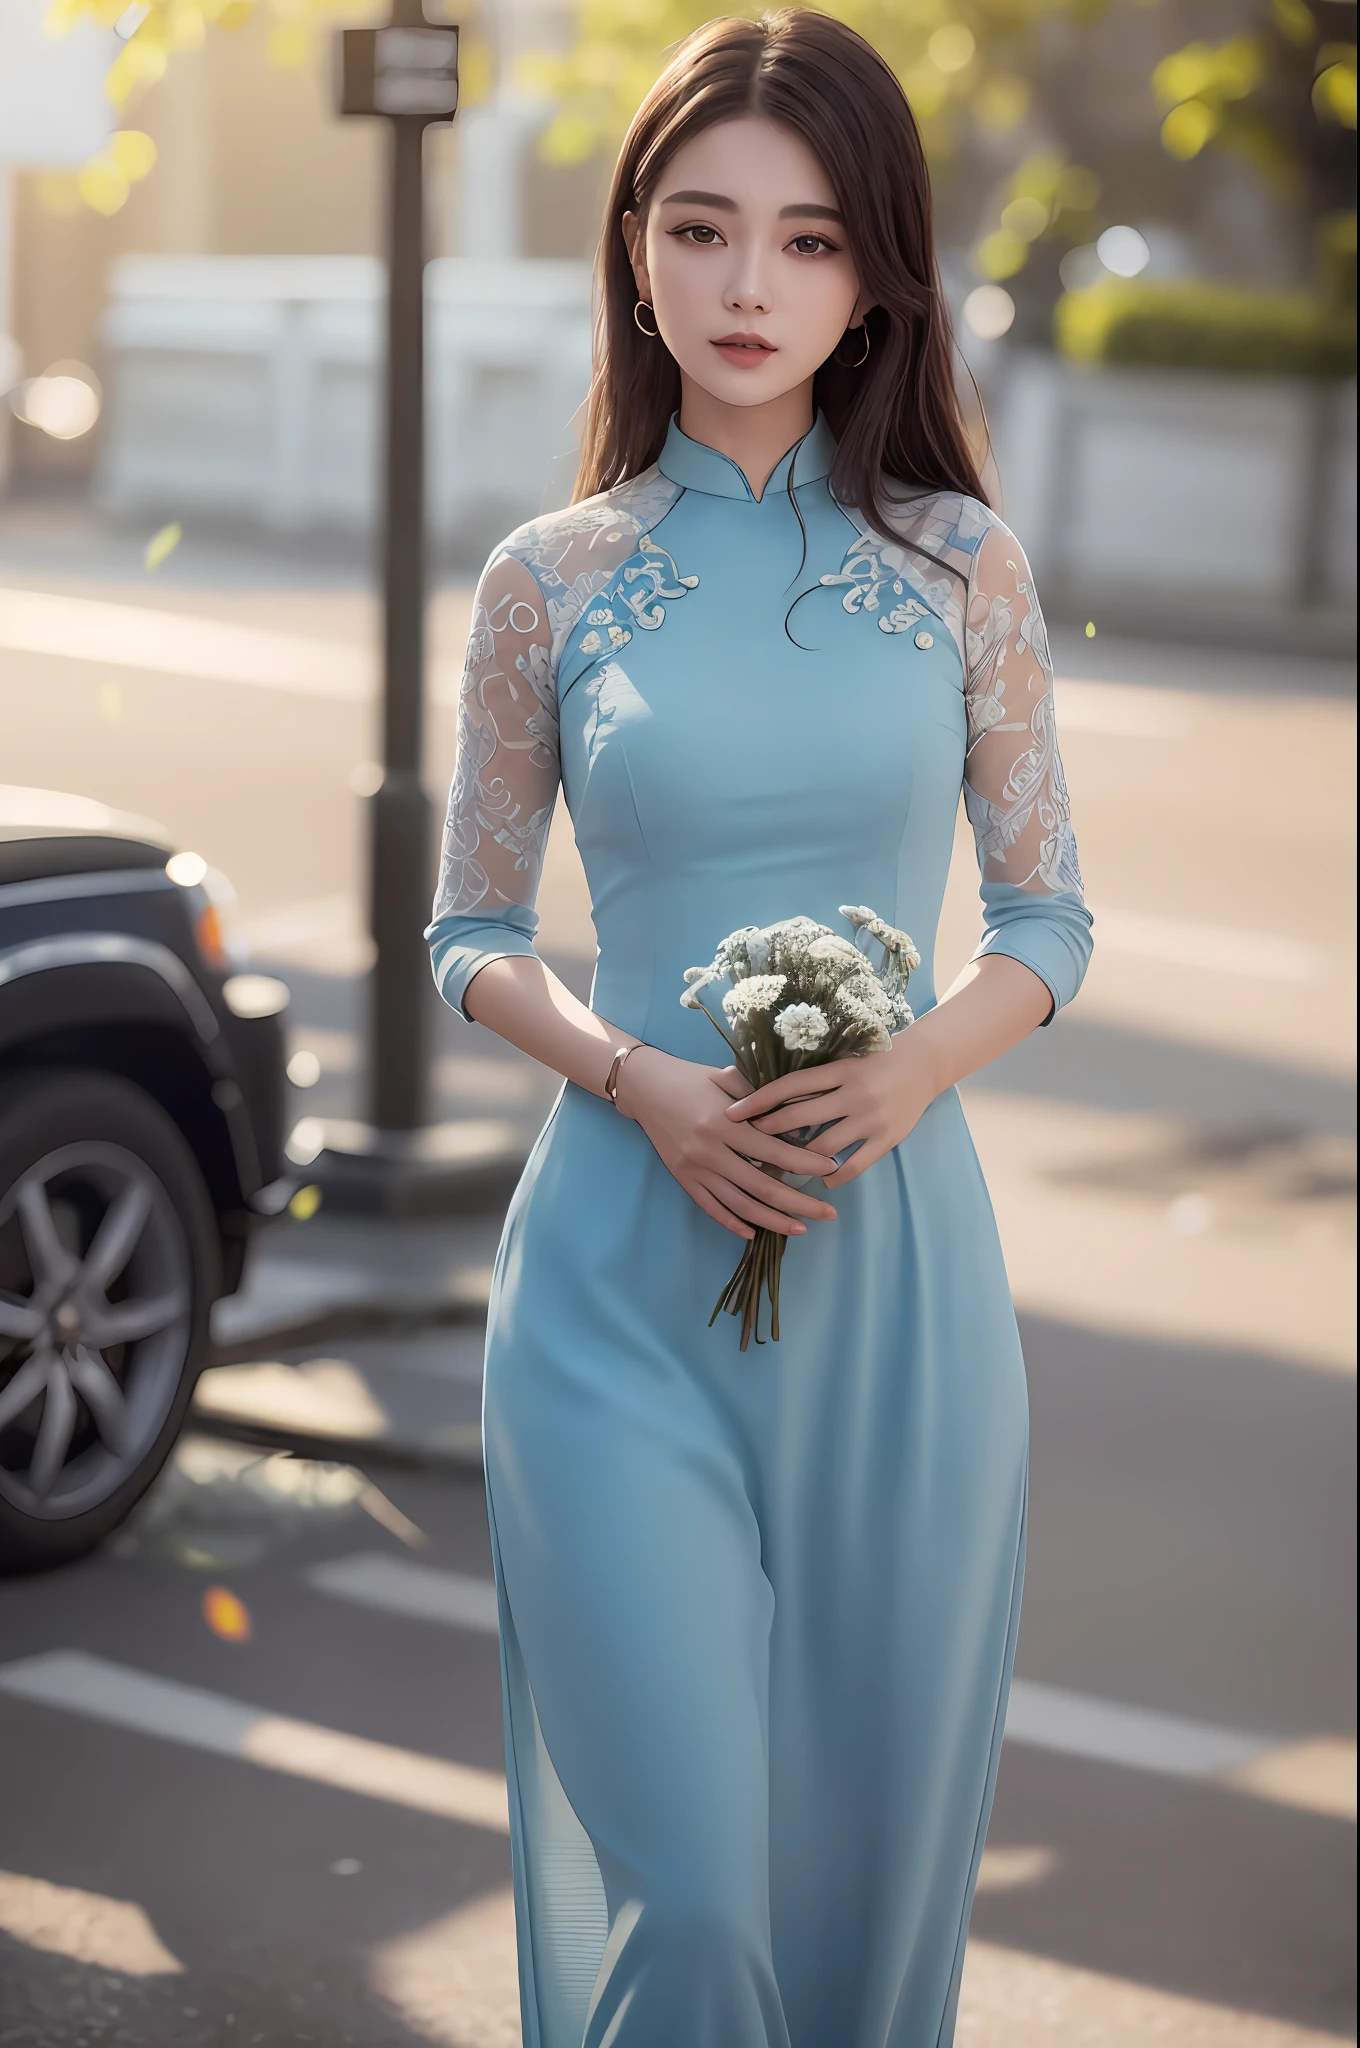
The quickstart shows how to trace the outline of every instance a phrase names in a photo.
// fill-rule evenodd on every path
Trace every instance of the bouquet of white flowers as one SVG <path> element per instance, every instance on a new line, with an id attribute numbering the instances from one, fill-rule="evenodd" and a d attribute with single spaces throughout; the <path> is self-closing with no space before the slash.
<path id="1" fill-rule="evenodd" d="M 682 1007 L 703 1010 L 727 1043 L 741 1072 L 755 1088 L 803 1068 L 889 1048 L 892 1035 L 914 1021 L 905 995 L 910 974 L 921 962 L 912 940 L 865 906 L 841 906 L 840 912 L 857 934 L 854 942 L 805 916 L 763 927 L 742 928 L 721 941 L 711 965 L 686 969 Z M 759 1227 L 715 1306 L 709 1327 L 723 1310 L 742 1317 L 741 1349 L 763 1341 L 758 1328 L 762 1296 L 769 1295 L 772 1340 L 779 1341 L 779 1273 L 788 1238 L 782 1233 Z M 727 1028 L 702 999 L 706 990 L 723 981 L 732 984 L 720 1000 Z M 882 947 L 882 965 L 876 972 L 859 942 L 868 937 Z M 826 1126 L 812 1125 L 788 1134 L 788 1143 L 805 1143 Z"/>

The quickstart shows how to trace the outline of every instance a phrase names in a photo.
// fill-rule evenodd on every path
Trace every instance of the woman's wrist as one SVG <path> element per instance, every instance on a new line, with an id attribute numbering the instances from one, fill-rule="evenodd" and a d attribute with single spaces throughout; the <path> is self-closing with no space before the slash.
<path id="1" fill-rule="evenodd" d="M 642 1067 L 650 1053 L 659 1050 L 643 1041 L 632 1041 L 618 1072 L 612 1104 L 628 1120 L 636 1120 L 637 1089 Z"/>
<path id="2" fill-rule="evenodd" d="M 605 1078 L 599 1092 L 614 1107 L 619 1107 L 618 1089 L 629 1060 L 641 1047 L 642 1041 L 616 1033 L 612 1038 L 613 1048 Z"/>
<path id="3" fill-rule="evenodd" d="M 897 1035 L 890 1056 L 898 1061 L 905 1082 L 915 1097 L 925 1092 L 927 1107 L 952 1084 L 944 1033 L 938 1021 L 939 1011 L 934 1010 Z"/>

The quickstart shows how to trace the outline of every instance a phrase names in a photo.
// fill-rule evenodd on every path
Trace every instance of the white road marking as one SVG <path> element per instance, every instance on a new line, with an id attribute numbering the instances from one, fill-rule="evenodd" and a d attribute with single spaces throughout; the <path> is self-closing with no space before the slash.
<path id="1" fill-rule="evenodd" d="M 499 1833 L 509 1832 L 504 1776 L 281 1716 L 206 1690 L 157 1677 L 78 1651 L 58 1651 L 0 1666 L 0 1691 L 130 1730 Z"/>
<path id="2" fill-rule="evenodd" d="M 152 607 L 50 592 L 0 587 L 0 649 L 105 664 L 199 680 L 294 692 L 336 701 L 365 702 L 377 694 L 378 656 L 369 647 Z M 1055 686 L 1060 730 L 1162 741 L 1182 738 L 1190 728 L 1184 704 L 1172 693 L 1146 686 L 1060 677 Z M 457 704 L 462 665 L 438 656 L 430 663 L 434 698 L 440 704 Z"/>
<path id="3" fill-rule="evenodd" d="M 1252 1796 L 1340 1818 L 1354 1818 L 1355 1743 L 1348 1738 L 1320 1738 L 1304 1743 L 1282 1743 L 1279 1737 L 1232 1729 L 1018 1678 L 1012 1684 L 1006 1734 L 1010 1743 L 1165 1776 L 1217 1781 Z M 497 1632 L 498 1614 L 493 1582 L 379 1553 L 360 1553 L 312 1566 L 304 1575 L 314 1590 L 362 1605 L 451 1628 Z"/>
<path id="4" fill-rule="evenodd" d="M 0 1931 L 28 1947 L 123 1976 L 148 1977 L 183 1973 L 183 1965 L 164 1945 L 141 1904 L 51 1883 L 33 1876 L 0 1870 Z"/>
<path id="5" fill-rule="evenodd" d="M 0 588 L 0 649 L 111 665 L 187 679 L 286 691 L 334 701 L 367 703 L 377 694 L 378 657 L 370 648 L 190 614 L 47 592 Z M 434 698 L 442 704 L 457 703 L 460 665 L 437 657 L 431 664 Z"/>
<path id="6" fill-rule="evenodd" d="M 152 1676 L 84 1652 L 58 1651 L 0 1666 L 0 1692 L 203 1750 L 498 1832 L 508 1830 L 504 1779 L 488 1772 L 278 1715 L 207 1690 Z M 1335 1818 L 1355 1820 L 1355 1742 L 1351 1737 L 1292 1744 L 1018 1679 L 1012 1685 L 1006 1737 L 1012 1743 L 1155 1774 L 1216 1783 L 1229 1790 Z M 495 1595 L 492 1582 L 362 1553 L 309 1571 L 308 1580 L 317 1590 L 445 1626 L 493 1632 Z"/>
<path id="7" fill-rule="evenodd" d="M 498 1606 L 494 1584 L 487 1580 L 414 1563 L 383 1553 L 362 1553 L 323 1562 L 306 1570 L 305 1579 L 314 1589 L 369 1607 L 451 1627 L 494 1634 L 498 1633 Z"/>
<path id="8" fill-rule="evenodd" d="M 102 663 L 195 680 L 287 691 L 335 701 L 368 703 L 377 692 L 377 656 L 366 647 L 189 614 L 54 593 L 0 588 L 0 649 Z M 1096 939 L 1102 948 L 1176 965 L 1270 981 L 1300 984 L 1320 980 L 1327 964 L 1320 949 L 1284 936 L 1127 911 L 1101 910 Z M 1152 688 L 1060 678 L 1056 687 L 1060 721 L 1070 729 L 1156 739 L 1176 739 L 1187 729 L 1183 707 Z M 354 952 L 356 971 L 368 958 L 368 941 L 353 905 L 345 898 L 329 898 L 263 914 L 247 936 L 259 952 L 346 948 Z M 436 658 L 431 664 L 432 696 L 441 705 L 457 704 L 461 671 L 457 662 Z"/>
<path id="9" fill-rule="evenodd" d="M 1006 1732 L 1008 1741 L 1165 1775 L 1202 1778 L 1241 1768 L 1277 1745 L 1273 1740 L 1028 1681 L 1016 1680 L 1012 1685 Z"/>
<path id="10" fill-rule="evenodd" d="M 1355 2035 L 1339 2035 L 1188 1996 L 972 1938 L 968 1944 L 959 2009 L 957 2048 L 1059 2048 L 1059 2043 L 1104 2048 L 1198 2048 L 1348 2048 Z"/>
<path id="11" fill-rule="evenodd" d="M 1095 905 L 1095 939 L 1097 950 L 1120 952 L 1165 963 L 1265 981 L 1304 984 L 1322 979 L 1327 965 L 1322 949 L 1286 936 L 1242 928 L 1102 907 Z"/>

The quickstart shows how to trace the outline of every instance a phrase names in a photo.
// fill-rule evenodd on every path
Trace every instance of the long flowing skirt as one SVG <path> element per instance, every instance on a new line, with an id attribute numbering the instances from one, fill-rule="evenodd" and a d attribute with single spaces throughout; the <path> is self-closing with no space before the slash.
<path id="1" fill-rule="evenodd" d="M 492 1293 L 485 1399 L 487 1478 L 499 1596 L 524 2039 L 528 2048 L 947 2048 L 1005 1713 L 1023 1572 L 1028 1422 L 1023 1363 L 991 1207 L 956 1095 L 941 1097 L 905 1143 L 834 1197 L 840 1214 L 790 1243 L 783 1267 L 782 1340 L 740 1353 L 734 1319 L 707 1320 L 742 1247 L 683 1195 L 637 1126 L 568 1085 L 530 1161 L 508 1216 Z"/>

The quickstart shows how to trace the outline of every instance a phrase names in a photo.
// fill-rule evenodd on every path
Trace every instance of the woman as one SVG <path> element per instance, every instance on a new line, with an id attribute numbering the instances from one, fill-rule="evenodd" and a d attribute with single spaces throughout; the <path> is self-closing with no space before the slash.
<path id="1" fill-rule="evenodd" d="M 489 1309 L 484 1435 L 502 1634 L 524 2040 L 537 2048 L 932 2048 L 951 2039 L 963 1945 L 1000 1742 L 1021 1582 L 1028 1433 L 1023 1367 L 994 1222 L 953 1084 L 1047 1021 L 1080 985 L 1090 941 L 1054 736 L 1047 642 L 1020 547 L 987 509 L 957 413 L 920 141 L 900 87 L 869 46 L 833 19 L 797 11 L 711 23 L 688 41 L 639 111 L 620 154 L 600 250 L 601 323 L 578 503 L 518 530 L 493 556 L 478 591 L 431 949 L 444 998 L 567 1078 L 510 1209 Z M 808 1153 L 781 1135 L 809 1121 L 784 1082 L 757 1090 L 712 1063 L 712 1026 L 678 1002 L 684 972 L 732 929 L 802 914 L 836 927 L 841 903 L 868 904 L 917 938 L 921 1018 L 891 1048 L 797 1077 L 832 1128 Z M 535 958 L 533 899 L 560 778 L 591 888 L 601 956 L 587 1009 Z M 978 956 L 937 1004 L 929 964 L 962 785 L 978 842 L 986 929 Z M 780 1342 L 740 1354 L 731 1320 L 708 1321 L 741 1240 L 761 1225 L 787 1234 Z"/>

